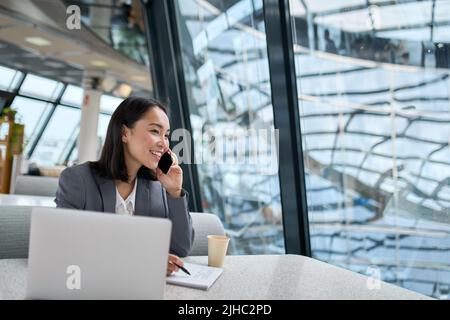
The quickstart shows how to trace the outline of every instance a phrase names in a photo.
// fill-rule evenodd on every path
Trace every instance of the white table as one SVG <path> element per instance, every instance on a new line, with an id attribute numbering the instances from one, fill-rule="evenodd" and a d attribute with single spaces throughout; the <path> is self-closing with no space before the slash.
<path id="1" fill-rule="evenodd" d="M 188 300 L 256 299 L 260 300 L 273 299 L 290 300 L 313 299 L 431 299 L 423 295 L 389 284 L 382 282 L 379 288 L 370 290 L 368 286 L 368 277 L 324 263 L 314 259 L 296 255 L 255 255 L 251 256 L 227 256 L 225 262 L 223 273 L 208 291 L 170 285 L 166 286 L 165 299 Z M 26 274 L 27 260 L 22 259 L 0 260 L 0 298 L 7 299 L 24 299 L 26 290 Z M 194 263 L 207 264 L 207 257 L 190 257 L 185 260 Z"/>
<path id="2" fill-rule="evenodd" d="M 55 197 L 33 196 L 29 195 L 9 194 L 0 194 L 0 205 L 21 206 L 34 206 L 53 207 L 57 207 L 54 201 Z"/>

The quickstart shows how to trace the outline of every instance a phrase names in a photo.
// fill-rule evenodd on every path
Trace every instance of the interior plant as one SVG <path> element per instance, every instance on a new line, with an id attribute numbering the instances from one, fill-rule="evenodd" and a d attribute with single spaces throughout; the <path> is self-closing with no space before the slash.
<path id="1" fill-rule="evenodd" d="M 5 121 L 11 120 L 14 121 L 15 119 L 16 113 L 17 115 L 17 110 L 16 110 L 11 107 L 5 107 L 2 112 L 2 116 Z"/>

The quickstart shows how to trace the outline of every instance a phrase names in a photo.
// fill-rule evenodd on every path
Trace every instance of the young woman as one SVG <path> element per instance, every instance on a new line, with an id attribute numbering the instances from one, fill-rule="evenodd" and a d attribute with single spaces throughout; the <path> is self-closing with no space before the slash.
<path id="1" fill-rule="evenodd" d="M 187 256 L 193 242 L 194 232 L 188 210 L 187 195 L 182 186 L 182 170 L 179 166 L 176 156 L 169 149 L 169 121 L 166 110 L 163 105 L 155 100 L 131 97 L 123 101 L 114 112 L 109 124 L 105 141 L 100 159 L 95 162 L 88 162 L 65 169 L 61 174 L 55 201 L 58 207 L 132 215 L 159 217 L 169 218 L 172 222 L 172 233 L 169 258 L 167 269 L 167 275 L 179 269 L 176 265 L 183 266 L 183 261 L 177 256 Z M 171 153 L 173 164 L 165 175 L 157 166 L 160 158 L 167 150 Z"/>

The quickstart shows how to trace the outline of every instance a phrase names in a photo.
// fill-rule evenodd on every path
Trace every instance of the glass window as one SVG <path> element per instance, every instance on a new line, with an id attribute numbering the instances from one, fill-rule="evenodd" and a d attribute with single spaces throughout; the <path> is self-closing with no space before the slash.
<path id="1" fill-rule="evenodd" d="M 68 85 L 61 99 L 61 103 L 79 107 L 81 107 L 83 99 L 83 89 L 80 87 L 72 85 Z"/>
<path id="2" fill-rule="evenodd" d="M 84 25 L 99 38 L 124 55 L 140 64 L 149 66 L 149 58 L 147 48 L 147 43 L 145 33 L 145 28 L 143 19 L 145 10 L 140 1 L 90 1 L 81 1 L 86 4 L 81 12 L 81 19 Z M 71 3 L 66 0 L 66 4 Z M 90 5 L 95 3 L 100 5 Z"/>
<path id="3" fill-rule="evenodd" d="M 76 150 L 76 153 L 73 153 L 73 146 L 76 145 L 79 134 L 80 129 L 79 124 L 71 133 L 71 134 L 67 142 L 64 147 L 65 148 L 61 150 L 58 160 L 55 162 L 58 164 L 68 165 L 65 163 L 67 158 L 69 157 L 69 162 L 70 160 L 70 156 L 73 154 L 78 157 L 78 150 Z M 69 165 L 77 164 L 74 162 L 72 163 L 67 164 Z"/>
<path id="4" fill-rule="evenodd" d="M 78 148 L 76 145 L 69 157 L 67 165 L 70 166 L 77 164 L 78 152 Z"/>
<path id="5" fill-rule="evenodd" d="M 28 150 L 28 148 L 35 139 L 37 135 L 41 129 L 49 113 L 53 106 L 51 103 L 44 102 L 36 100 L 18 96 L 16 96 L 12 103 L 12 107 L 17 110 L 16 121 L 25 125 L 25 135 L 24 139 L 25 147 L 25 154 Z"/>
<path id="6" fill-rule="evenodd" d="M 11 91 L 13 91 L 17 86 L 23 75 L 23 73 L 6 67 L 0 66 L 0 75 L 1 73 L 0 82 L 0 90 Z"/>
<path id="7" fill-rule="evenodd" d="M 450 170 L 449 142 L 450 96 L 448 73 L 450 66 L 450 46 L 441 38 L 450 39 L 441 25 L 438 38 L 429 38 L 430 23 L 434 25 L 449 21 L 449 3 L 442 1 L 432 7 L 432 1 L 386 2 L 381 6 L 368 6 L 362 1 L 306 1 L 290 0 L 291 9 L 295 56 L 309 214 L 312 254 L 316 258 L 368 275 L 376 269 L 385 281 L 438 298 L 448 299 L 450 288 L 450 208 L 449 200 Z"/>
<path id="8" fill-rule="evenodd" d="M 107 130 L 108 125 L 112 115 L 106 114 L 100 114 L 99 116 L 98 129 L 97 133 L 99 142 L 98 143 L 97 158 L 100 158 L 101 150 L 105 141 Z M 69 166 L 75 164 L 76 164 L 78 155 L 78 148 L 76 145 L 69 156 L 68 163 Z M 77 130 L 74 134 L 72 139 L 70 143 L 68 144 L 71 149 L 73 143 L 75 143 L 78 138 L 79 130 Z M 66 153 L 62 162 L 64 162 L 67 156 Z"/>
<path id="9" fill-rule="evenodd" d="M 114 111 L 118 106 L 118 105 L 125 99 L 103 94 L 101 97 L 100 102 L 100 111 L 112 114 Z"/>
<path id="10" fill-rule="evenodd" d="M 20 89 L 20 94 L 44 99 L 54 101 L 58 96 L 63 88 L 63 84 L 59 82 L 49 79 L 37 76 L 28 73 Z"/>
<path id="11" fill-rule="evenodd" d="M 267 84 L 269 77 L 268 60 L 264 33 L 260 31 L 264 26 L 262 11 L 262 1 L 245 0 L 224 2 L 219 6 L 213 1 L 178 0 L 179 29 L 187 32 L 180 32 L 183 51 L 183 62 L 187 88 L 197 167 L 199 176 L 203 209 L 219 216 L 232 239 L 230 248 L 234 254 L 248 254 L 285 253 L 281 209 L 276 146 L 270 88 Z"/>
<path id="12" fill-rule="evenodd" d="M 56 109 L 39 142 L 30 159 L 41 165 L 50 166 L 60 164 L 63 154 L 67 154 L 70 145 L 76 135 L 77 130 L 79 130 L 79 126 L 81 115 L 81 109 L 73 108 L 62 106 L 58 106 Z"/>

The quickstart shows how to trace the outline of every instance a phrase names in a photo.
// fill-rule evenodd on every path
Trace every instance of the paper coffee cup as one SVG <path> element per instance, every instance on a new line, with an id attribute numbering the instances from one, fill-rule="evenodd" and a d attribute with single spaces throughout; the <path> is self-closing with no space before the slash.
<path id="1" fill-rule="evenodd" d="M 230 238 L 226 236 L 218 235 L 208 235 L 208 265 L 214 267 L 221 267 L 223 266 Z"/>

